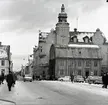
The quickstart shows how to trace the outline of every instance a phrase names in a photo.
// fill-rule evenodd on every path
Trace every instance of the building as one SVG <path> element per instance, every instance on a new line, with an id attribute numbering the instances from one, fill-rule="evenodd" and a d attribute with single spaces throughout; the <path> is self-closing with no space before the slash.
<path id="1" fill-rule="evenodd" d="M 11 58 L 12 53 L 10 51 L 10 46 L 8 45 L 2 45 L 0 41 L 0 75 L 3 71 L 5 75 L 8 74 L 9 70 L 12 71 L 13 69 L 13 64 Z"/>
<path id="2" fill-rule="evenodd" d="M 27 75 L 31 75 L 32 77 L 33 73 L 33 55 L 29 55 L 28 58 L 28 62 L 24 67 L 22 64 L 21 69 L 21 74 L 22 76 Z"/>
<path id="3" fill-rule="evenodd" d="M 48 74 L 52 77 L 56 77 L 60 76 L 69 75 L 72 73 L 76 75 L 88 76 L 91 75 L 101 75 L 102 71 L 108 70 L 108 43 L 104 35 L 100 30 L 101 29 L 96 29 L 96 32 L 85 32 L 78 31 L 75 27 L 74 31 L 70 31 L 69 23 L 67 21 L 67 13 L 65 12 L 65 8 L 62 4 L 61 11 L 58 16 L 58 22 L 56 25 L 55 30 L 53 29 L 48 33 L 49 32 L 45 33 L 41 32 L 39 34 L 39 40 L 38 47 L 36 47 L 35 46 L 33 54 L 34 56 L 33 62 L 34 60 L 34 70 L 38 75 L 42 74 L 43 71 L 45 71 L 46 75 Z"/>

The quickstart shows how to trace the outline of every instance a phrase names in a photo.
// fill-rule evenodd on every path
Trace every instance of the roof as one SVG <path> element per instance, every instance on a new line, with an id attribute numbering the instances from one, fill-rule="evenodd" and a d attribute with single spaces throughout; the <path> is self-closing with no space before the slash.
<path id="1" fill-rule="evenodd" d="M 54 57 L 59 58 L 75 58 L 73 59 L 77 58 L 80 59 L 78 58 L 85 59 L 102 59 L 101 53 L 99 49 L 99 46 L 95 45 L 81 45 L 75 44 L 71 44 L 67 46 L 65 45 L 60 46 L 62 45 L 52 45 L 50 49 L 50 59 L 54 59 Z"/>
<path id="2" fill-rule="evenodd" d="M 78 41 L 80 42 L 84 42 L 83 39 L 85 36 L 88 36 L 89 38 L 93 36 L 95 32 L 81 32 L 77 31 L 77 32 L 72 31 L 68 34 L 70 34 L 70 37 L 77 36 Z"/>

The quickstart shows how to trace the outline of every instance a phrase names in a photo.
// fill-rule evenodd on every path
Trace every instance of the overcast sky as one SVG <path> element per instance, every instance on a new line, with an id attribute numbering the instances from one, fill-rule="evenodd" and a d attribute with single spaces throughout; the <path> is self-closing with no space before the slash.
<path id="1" fill-rule="evenodd" d="M 11 45 L 12 58 L 13 60 L 14 66 L 14 70 L 19 70 L 21 66 L 21 64 L 25 64 L 27 61 L 28 55 L 32 53 L 33 51 L 33 47 L 38 44 L 38 32 L 39 30 L 43 31 L 47 31 L 49 32 L 53 27 L 54 29 L 57 22 L 58 13 L 60 12 L 61 5 L 64 4 L 68 15 L 68 21 L 70 24 L 70 30 L 72 30 L 77 26 L 77 22 L 76 20 L 78 16 L 78 30 L 81 31 L 95 31 L 98 27 L 104 33 L 108 40 L 108 3 L 106 3 L 106 0 L 0 0 L 0 40 L 2 44 Z"/>

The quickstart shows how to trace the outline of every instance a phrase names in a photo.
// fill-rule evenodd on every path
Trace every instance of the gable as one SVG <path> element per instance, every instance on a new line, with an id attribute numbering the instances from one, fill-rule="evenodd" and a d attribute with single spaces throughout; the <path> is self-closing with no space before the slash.
<path id="1" fill-rule="evenodd" d="M 102 34 L 102 33 L 98 28 L 98 31 L 97 29 L 95 33 L 92 37 L 92 40 L 94 44 L 101 45 L 105 42 L 105 38 Z"/>

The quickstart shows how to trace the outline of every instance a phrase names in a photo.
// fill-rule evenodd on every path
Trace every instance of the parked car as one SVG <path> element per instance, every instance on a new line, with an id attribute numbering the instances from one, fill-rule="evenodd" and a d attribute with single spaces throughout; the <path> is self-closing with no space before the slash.
<path id="1" fill-rule="evenodd" d="M 31 81 L 33 80 L 31 75 L 25 75 L 24 80 L 24 82 L 27 81 L 33 82 Z"/>
<path id="2" fill-rule="evenodd" d="M 58 78 L 59 81 L 70 81 L 70 76 L 66 76 Z"/>
<path id="3" fill-rule="evenodd" d="M 102 77 L 98 76 L 87 76 L 89 77 L 85 80 L 90 84 L 92 84 L 93 82 L 93 84 L 100 81 L 101 79 L 102 81 Z"/>
<path id="4" fill-rule="evenodd" d="M 84 78 L 82 76 L 78 75 L 76 76 L 74 76 L 74 82 L 84 82 Z"/>
<path id="5" fill-rule="evenodd" d="M 94 83 L 97 84 L 103 84 L 102 79 L 102 77 L 100 75 L 95 81 Z"/>

